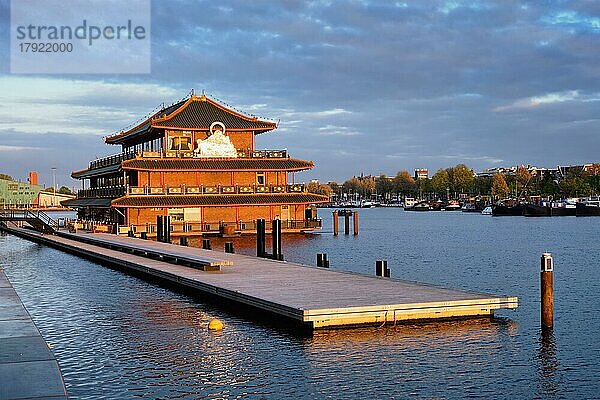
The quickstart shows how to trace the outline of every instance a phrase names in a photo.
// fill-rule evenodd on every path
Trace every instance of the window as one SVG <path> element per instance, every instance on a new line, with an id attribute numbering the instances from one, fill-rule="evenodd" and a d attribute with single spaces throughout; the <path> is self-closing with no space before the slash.
<path id="1" fill-rule="evenodd" d="M 190 151 L 192 150 L 191 145 L 191 137 L 185 136 L 175 136 L 169 138 L 169 150 L 174 151 Z"/>
<path id="2" fill-rule="evenodd" d="M 257 172 L 256 175 L 256 183 L 259 185 L 265 185 L 265 173 L 263 172 Z"/>

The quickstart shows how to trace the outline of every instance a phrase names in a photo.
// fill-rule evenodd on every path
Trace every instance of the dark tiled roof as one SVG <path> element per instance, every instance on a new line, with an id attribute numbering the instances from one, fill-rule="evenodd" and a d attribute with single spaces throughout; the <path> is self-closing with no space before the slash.
<path id="1" fill-rule="evenodd" d="M 104 207 L 108 208 L 111 204 L 111 198 L 82 198 L 80 199 L 76 199 L 61 201 L 61 205 L 68 207 L 78 208 L 79 207 Z"/>
<path id="2" fill-rule="evenodd" d="M 224 170 L 245 170 L 254 171 L 277 170 L 305 170 L 313 167 L 313 163 L 309 161 L 286 158 L 241 158 L 221 159 L 185 158 L 181 159 L 171 158 L 165 159 L 135 159 L 124 161 L 122 167 L 125 169 L 148 170 L 188 170 L 201 171 Z"/>
<path id="3" fill-rule="evenodd" d="M 219 104 L 203 95 L 199 97 L 195 96 L 166 108 L 156 113 L 138 125 L 128 130 L 106 138 L 105 143 L 110 144 L 120 144 L 138 135 L 144 135 L 155 128 L 179 128 L 208 130 L 213 122 L 219 121 L 225 125 L 226 129 L 254 131 L 256 133 L 262 133 L 276 128 L 276 123 L 260 120 L 254 117 L 249 117 Z"/>
<path id="4" fill-rule="evenodd" d="M 72 172 L 71 177 L 77 179 L 83 179 L 95 176 L 98 176 L 113 172 L 118 172 L 121 168 L 121 164 L 116 164 L 100 168 L 92 169 L 87 169 L 85 170 Z"/>
<path id="5" fill-rule="evenodd" d="M 307 204 L 328 202 L 330 200 L 325 196 L 308 193 L 298 193 L 296 194 L 257 194 L 215 195 L 200 195 L 178 196 L 136 196 L 124 197 L 113 200 L 112 206 L 123 207 L 162 207 L 175 206 L 179 207 L 186 206 L 209 206 L 232 205 L 251 205 L 274 204 Z"/>
<path id="6" fill-rule="evenodd" d="M 160 115 L 169 115 L 181 107 L 187 100 L 183 100 L 170 106 L 163 109 L 155 113 L 139 124 L 130 129 L 108 137 L 104 140 L 108 144 L 118 144 L 125 140 L 123 139 L 129 138 L 138 134 L 143 134 L 147 132 L 151 129 L 152 119 Z"/>
<path id="7" fill-rule="evenodd" d="M 248 117 L 234 111 L 230 110 L 211 100 L 205 97 L 194 97 L 180 109 L 167 116 L 163 119 L 160 114 L 157 119 L 153 120 L 153 126 L 181 128 L 199 129 L 208 130 L 213 122 L 218 121 L 223 123 L 227 129 L 260 131 L 262 132 L 270 130 L 276 127 L 275 123 L 271 122 L 258 120 L 257 118 Z"/>

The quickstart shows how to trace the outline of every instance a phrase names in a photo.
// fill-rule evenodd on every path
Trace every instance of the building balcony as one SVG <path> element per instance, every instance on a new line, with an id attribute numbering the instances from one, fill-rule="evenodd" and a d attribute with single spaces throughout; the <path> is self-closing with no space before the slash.
<path id="1" fill-rule="evenodd" d="M 122 186 L 111 186 L 107 187 L 98 187 L 78 190 L 77 194 L 77 198 L 116 198 L 124 196 L 126 192 L 126 188 Z"/>
<path id="2" fill-rule="evenodd" d="M 305 184 L 295 184 L 293 185 L 240 185 L 228 186 L 224 185 L 210 186 L 195 186 L 157 187 L 151 187 L 147 186 L 139 187 L 128 187 L 127 194 L 131 196 L 147 196 L 158 195 L 163 196 L 168 195 L 183 196 L 181 195 L 220 194 L 266 194 L 273 193 L 277 194 L 286 193 L 305 193 Z"/>
<path id="3" fill-rule="evenodd" d="M 136 152 L 126 152 L 105 157 L 91 161 L 89 165 L 89 169 L 95 169 L 121 164 L 121 162 L 127 160 L 132 159 L 136 157 Z"/>
<path id="4" fill-rule="evenodd" d="M 289 156 L 287 150 L 258 150 L 254 151 L 248 150 L 238 150 L 237 155 L 238 158 L 288 158 Z M 142 158 L 198 158 L 193 151 L 144 151 L 139 154 Z"/>

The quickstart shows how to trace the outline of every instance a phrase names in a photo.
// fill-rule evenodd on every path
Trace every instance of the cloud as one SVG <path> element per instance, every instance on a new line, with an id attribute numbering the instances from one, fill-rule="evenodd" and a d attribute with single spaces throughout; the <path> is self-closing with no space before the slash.
<path id="1" fill-rule="evenodd" d="M 337 136 L 352 136 L 361 135 L 361 133 L 356 131 L 351 128 L 345 126 L 328 125 L 318 128 L 318 130 L 320 135 Z"/>
<path id="2" fill-rule="evenodd" d="M 592 94 L 582 94 L 577 90 L 571 90 L 569 91 L 548 93 L 543 95 L 519 99 L 508 105 L 500 106 L 494 108 L 494 112 L 501 112 L 522 109 L 532 109 L 540 106 L 560 103 L 577 101 L 582 102 L 589 102 L 600 101 L 600 93 Z"/>
<path id="3" fill-rule="evenodd" d="M 4 145 L 0 145 L 0 152 L 8 152 L 19 151 L 32 150 L 36 150 L 40 149 L 38 147 L 20 146 Z"/>

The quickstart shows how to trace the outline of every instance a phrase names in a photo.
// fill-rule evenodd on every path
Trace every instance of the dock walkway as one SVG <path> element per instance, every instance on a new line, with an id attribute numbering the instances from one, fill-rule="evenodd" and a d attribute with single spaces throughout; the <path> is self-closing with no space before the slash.
<path id="1" fill-rule="evenodd" d="M 2 268 L 0 268 L 0 399 L 6 400 L 15 399 L 67 399 L 67 394 L 58 363 L 5 274 Z"/>
<path id="2" fill-rule="evenodd" d="M 495 310 L 503 308 L 517 308 L 518 298 L 442 288 L 431 285 L 333 270 L 268 259 L 181 246 L 107 234 L 73 233 L 64 232 L 60 235 L 41 235 L 30 230 L 19 228 L 6 228 L 10 233 L 102 262 L 107 262 L 194 289 L 206 294 L 263 310 L 298 322 L 311 329 L 351 326 L 367 324 L 393 324 L 399 321 L 491 316 Z M 177 255 L 181 257 L 216 260 L 227 266 L 218 271 L 204 271 L 165 261 Z M 117 248 L 121 246 L 142 248 L 164 254 L 164 260 L 154 259 L 95 245 L 95 241 L 105 247 L 108 241 Z"/>

